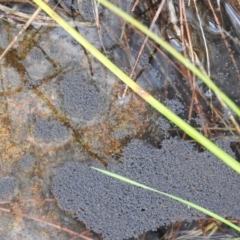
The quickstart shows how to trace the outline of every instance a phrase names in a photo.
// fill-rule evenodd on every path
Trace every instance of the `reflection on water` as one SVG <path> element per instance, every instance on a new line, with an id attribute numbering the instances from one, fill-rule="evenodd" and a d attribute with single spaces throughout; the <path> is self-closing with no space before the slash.
<path id="1" fill-rule="evenodd" d="M 82 161 L 89 158 L 106 166 L 111 162 L 123 161 L 122 152 L 133 139 L 140 139 L 160 149 L 163 138 L 168 139 L 177 135 L 181 137 L 182 133 L 152 109 L 141 99 L 129 91 L 123 100 L 122 97 L 125 86 L 90 55 L 60 28 L 42 27 L 36 29 L 32 26 L 6 56 L 0 65 L 0 195 L 1 201 L 12 200 L 4 208 L 17 210 L 58 225 L 80 232 L 78 222 L 58 208 L 50 190 L 51 181 L 56 169 L 69 160 Z M 191 85 L 188 80 L 195 81 L 187 71 L 161 49 L 152 42 L 148 41 L 133 74 L 133 79 L 163 102 L 177 114 L 198 127 L 204 132 L 204 126 L 215 129 L 232 123 L 228 119 L 220 119 L 214 111 L 211 104 L 215 104 L 216 112 L 223 110 L 214 94 L 207 99 L 198 92 L 196 95 L 199 101 L 192 104 L 193 111 L 189 107 L 194 100 L 192 93 L 194 88 L 199 88 L 205 94 L 208 90 L 205 85 L 196 80 L 196 85 Z M 227 13 L 228 17 L 220 29 L 209 8 L 206 16 L 203 10 L 204 5 L 200 4 L 202 21 L 209 49 L 211 77 L 235 102 L 239 102 L 240 90 L 237 70 L 240 66 L 238 44 L 234 39 L 239 34 L 238 21 L 234 20 L 238 15 L 228 2 L 224 2 L 222 11 Z M 98 7 L 101 18 L 101 39 L 95 27 L 78 27 L 79 32 L 103 52 L 125 72 L 130 73 L 145 37 L 104 8 Z M 14 239 L 34 236 L 38 239 L 63 239 L 72 238 L 70 233 L 54 231 L 33 221 L 26 221 L 5 213 L 2 218 L 6 227 L 0 228 L 0 237 Z M 195 63 L 207 67 L 205 50 L 194 7 L 185 8 L 191 33 L 192 48 L 197 57 Z M 189 52 L 189 46 L 183 45 L 180 38 L 175 35 L 174 29 L 168 22 L 167 6 L 165 6 L 161 15 L 154 28 L 155 33 L 167 39 L 180 52 Z M 7 47 L 9 40 L 13 38 L 18 30 L 19 25 L 1 20 L 0 29 L 0 52 Z M 150 6 L 140 3 L 132 14 L 149 26 L 154 12 L 157 6 L 156 1 Z M 74 12 L 85 11 L 81 18 L 91 22 L 94 18 L 91 6 L 88 1 L 81 1 L 80 5 L 74 4 Z M 116 1 L 121 8 L 130 12 L 132 1 Z M 209 136 L 216 137 L 223 135 L 217 130 L 208 131 Z M 225 46 L 225 39 L 231 45 L 231 53 Z M 229 35 L 224 39 L 220 36 L 224 31 Z M 199 105 L 201 104 L 204 114 L 200 114 Z M 68 8 L 70 1 L 64 1 Z M 38 199 L 52 199 L 45 202 Z M 180 9 L 176 8 L 177 15 Z M 171 158 L 166 153 L 167 159 Z M 176 6 L 178 1 L 174 1 Z"/>

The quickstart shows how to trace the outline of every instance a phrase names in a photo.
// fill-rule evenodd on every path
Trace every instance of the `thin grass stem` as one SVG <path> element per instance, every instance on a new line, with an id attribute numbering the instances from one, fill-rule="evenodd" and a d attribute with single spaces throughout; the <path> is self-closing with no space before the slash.
<path id="1" fill-rule="evenodd" d="M 123 176 L 119 175 L 115 173 L 109 172 L 109 171 L 93 167 L 92 166 L 93 169 L 102 173 L 109 176 L 119 180 L 138 187 L 160 194 L 175 200 L 184 204 L 188 206 L 198 210 L 226 224 L 239 232 L 240 232 L 240 227 L 239 227 L 222 217 L 214 213 L 209 210 L 191 202 L 183 199 L 179 197 L 160 191 L 154 188 L 151 188 L 145 185 L 138 182 L 132 180 Z"/>

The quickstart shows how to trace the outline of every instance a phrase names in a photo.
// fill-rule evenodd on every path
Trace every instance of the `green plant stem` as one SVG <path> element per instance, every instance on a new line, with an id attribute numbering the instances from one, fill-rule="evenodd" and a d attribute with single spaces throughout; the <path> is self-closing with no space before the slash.
<path id="1" fill-rule="evenodd" d="M 93 167 L 92 166 L 93 169 L 102 173 L 109 176 L 119 180 L 135 186 L 143 188 L 147 190 L 155 192 L 162 195 L 166 196 L 182 203 L 186 205 L 196 209 L 224 223 L 231 227 L 239 232 L 240 232 L 240 227 L 239 227 L 222 217 L 214 213 L 209 210 L 191 202 L 175 196 L 158 190 L 147 186 L 132 180 L 123 176 L 110 172 L 109 171 Z"/>
<path id="2" fill-rule="evenodd" d="M 32 0 L 40 7 L 50 16 L 61 26 L 72 36 L 81 44 L 97 59 L 113 73 L 126 84 L 135 92 L 157 110 L 175 124 L 184 131 L 191 137 L 201 144 L 207 149 L 238 173 L 240 174 L 240 163 L 233 158 L 212 142 L 197 131 L 165 106 L 138 85 L 116 66 L 81 35 L 67 23 L 58 15 L 46 4 L 41 0 Z M 103 0 L 99 0 L 101 4 L 102 1 Z M 198 69 L 197 72 L 201 72 Z M 172 48 L 169 49 L 172 51 Z M 192 66 L 190 63 L 189 61 L 190 66 Z"/>

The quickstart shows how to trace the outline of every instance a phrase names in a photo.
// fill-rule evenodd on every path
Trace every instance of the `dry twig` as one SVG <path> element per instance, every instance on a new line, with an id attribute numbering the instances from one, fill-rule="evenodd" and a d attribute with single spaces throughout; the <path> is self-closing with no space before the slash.
<path id="1" fill-rule="evenodd" d="M 149 38 L 147 35 L 144 40 L 143 44 L 142 44 L 136 59 L 133 66 L 130 74 L 129 77 L 132 78 L 136 67 L 139 61 L 141 55 L 147 42 Z M 163 0 L 159 6 L 157 11 L 154 17 L 150 26 L 150 29 L 151 31 L 155 24 L 155 23 L 158 18 L 163 7 L 165 3 L 165 0 Z M 126 95 L 128 88 L 128 86 L 126 86 L 126 87 L 123 94 L 122 98 L 124 98 Z"/>

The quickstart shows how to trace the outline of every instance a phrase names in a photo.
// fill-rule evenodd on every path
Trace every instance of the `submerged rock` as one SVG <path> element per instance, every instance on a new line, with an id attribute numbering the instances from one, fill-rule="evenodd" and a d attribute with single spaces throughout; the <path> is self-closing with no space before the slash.
<path id="1" fill-rule="evenodd" d="M 84 123 L 91 120 L 96 117 L 103 113 L 106 106 L 104 104 L 104 98 L 95 83 L 91 81 L 90 76 L 86 76 L 80 71 L 74 71 L 67 73 L 62 76 L 62 80 L 60 83 L 60 92 L 62 95 L 63 102 L 63 106 L 68 116 L 76 122 L 80 122 Z"/>

